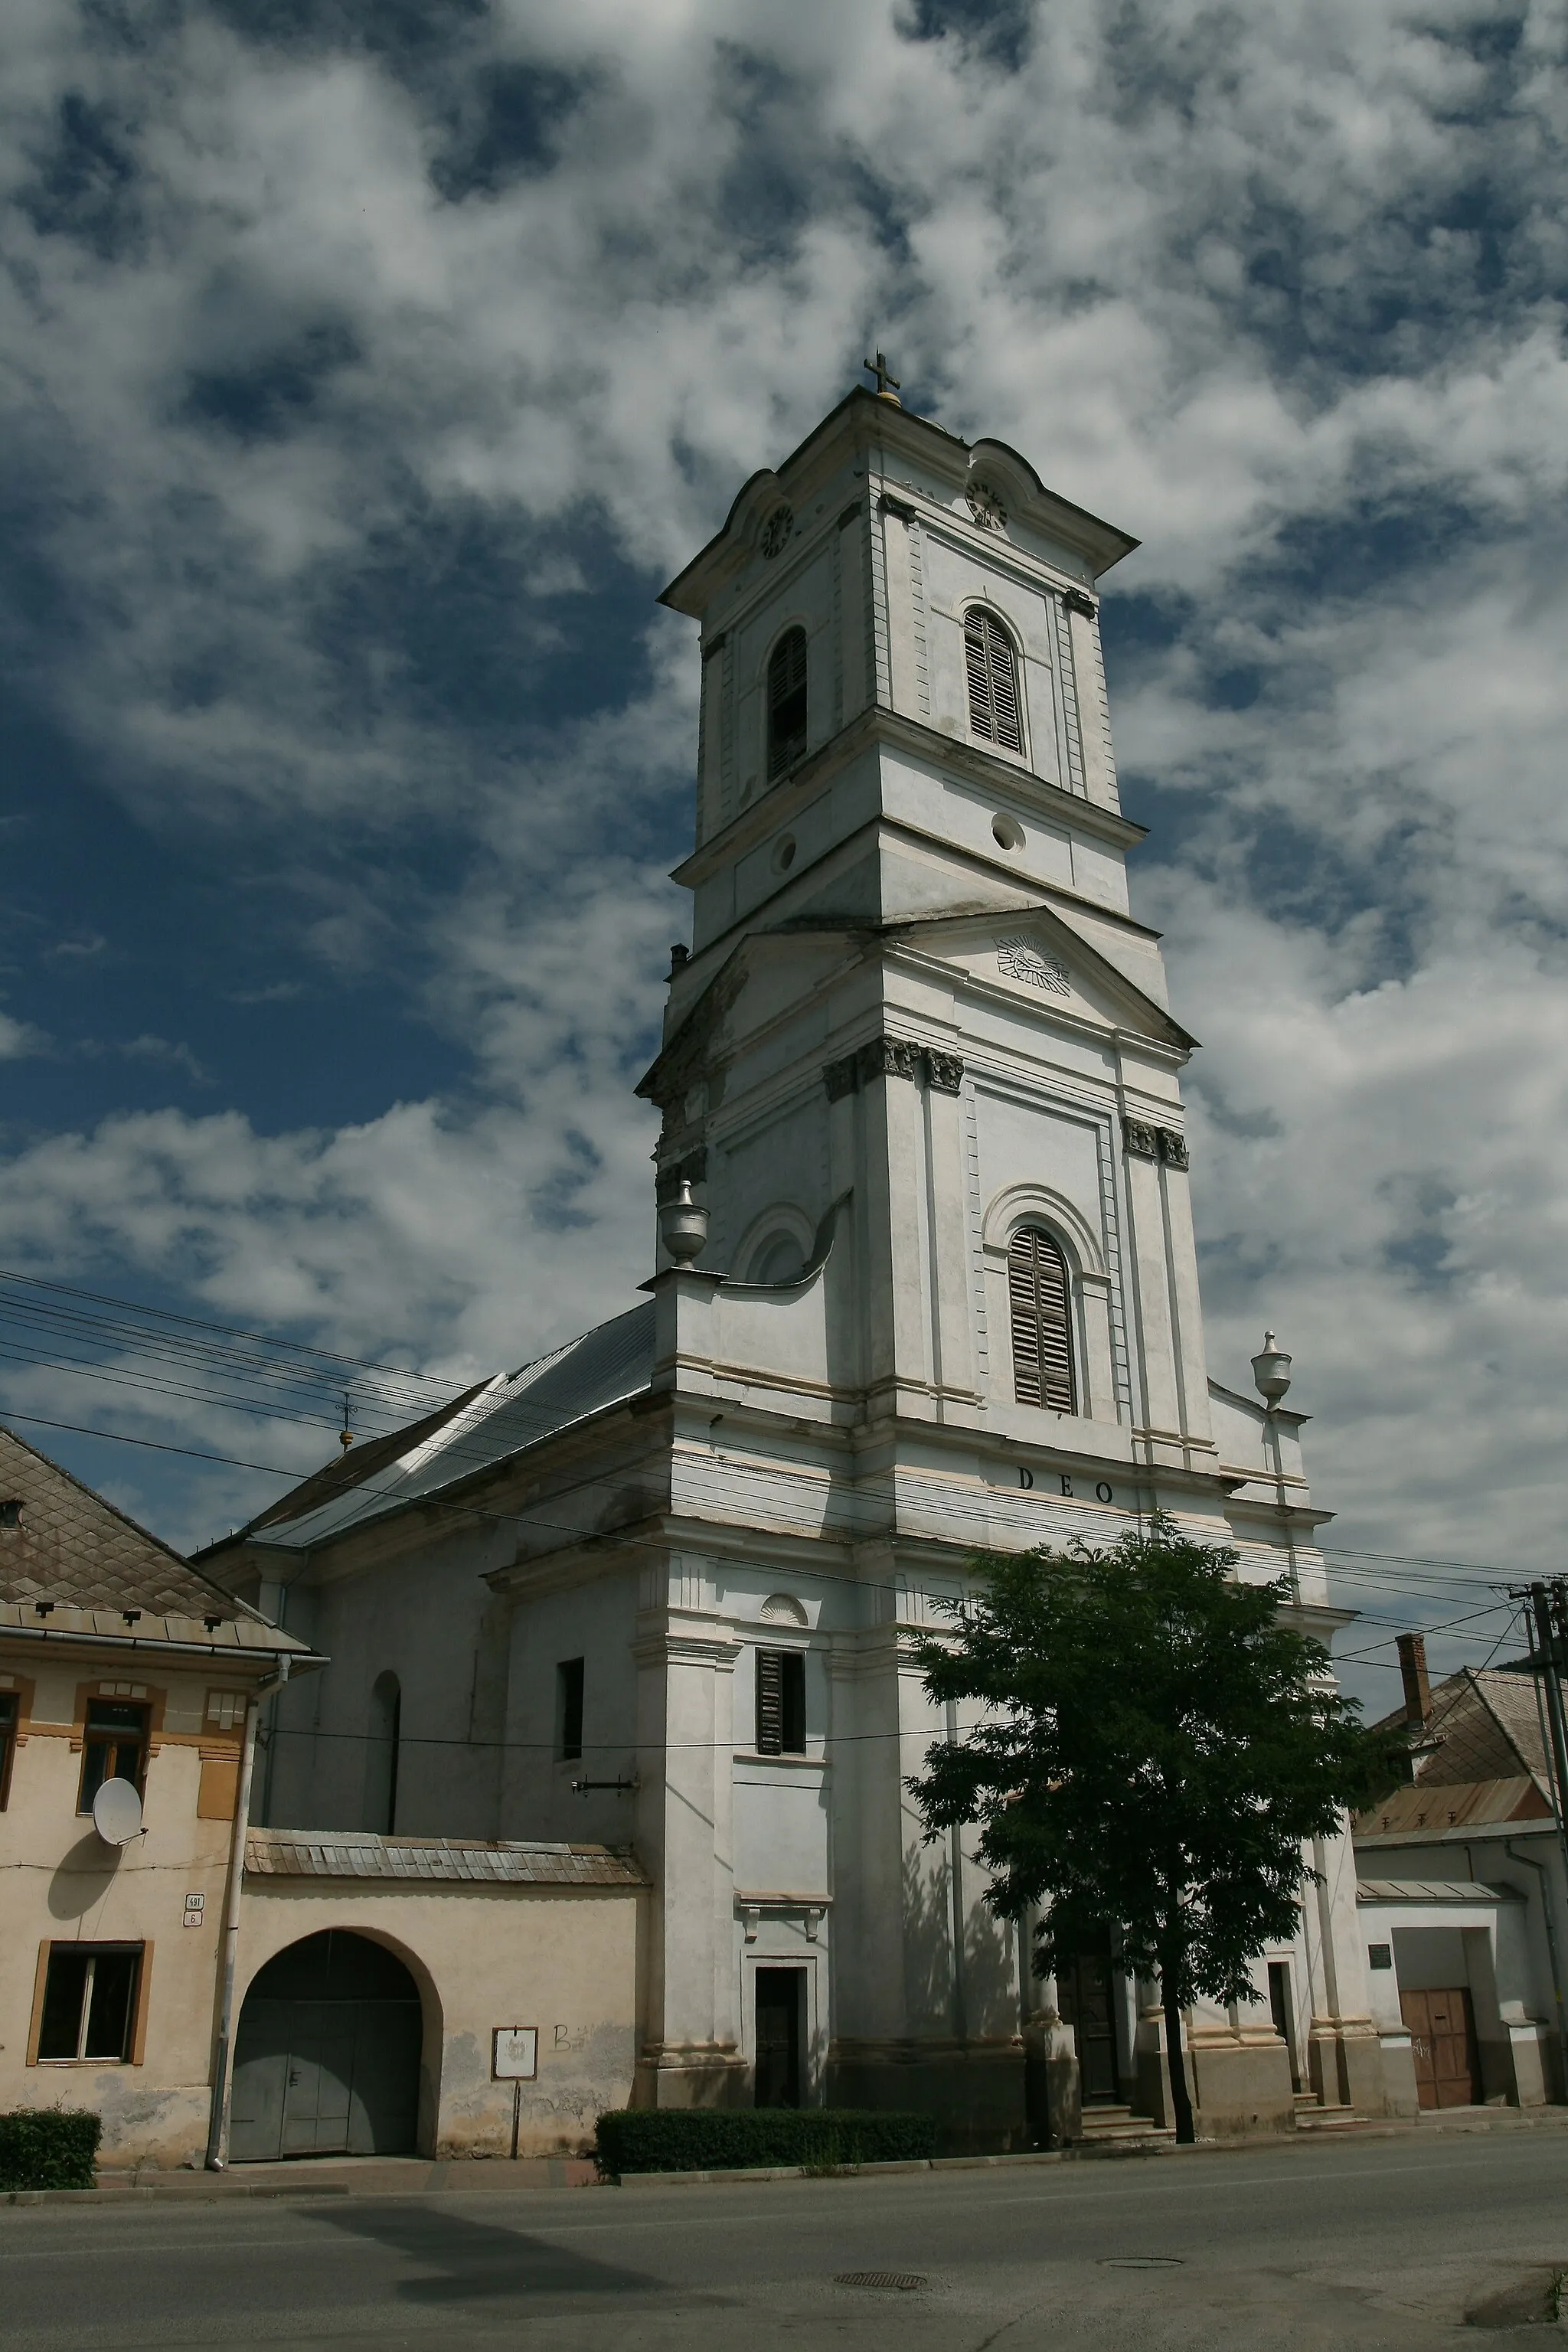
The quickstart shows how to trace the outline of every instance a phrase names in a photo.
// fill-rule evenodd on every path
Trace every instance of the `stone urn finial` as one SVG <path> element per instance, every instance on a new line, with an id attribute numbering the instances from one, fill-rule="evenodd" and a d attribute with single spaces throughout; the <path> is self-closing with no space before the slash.
<path id="1" fill-rule="evenodd" d="M 679 1265 L 689 1265 L 701 1253 L 708 1235 L 710 1212 L 693 1201 L 690 1181 L 682 1179 L 673 1197 L 658 1205 L 659 1234 L 667 1254 Z"/>
<path id="2" fill-rule="evenodd" d="M 1255 1383 L 1271 1411 L 1279 1403 L 1290 1386 L 1292 1357 L 1277 1347 L 1275 1333 L 1267 1329 L 1262 1351 L 1250 1360 Z"/>

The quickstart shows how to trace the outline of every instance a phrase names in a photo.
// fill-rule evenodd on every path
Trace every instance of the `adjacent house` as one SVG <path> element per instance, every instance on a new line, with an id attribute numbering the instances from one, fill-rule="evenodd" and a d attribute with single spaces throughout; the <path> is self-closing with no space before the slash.
<path id="1" fill-rule="evenodd" d="M 1568 1905 L 1562 1842 L 1554 1817 L 1542 1703 L 1530 1665 L 1464 1670 L 1431 1690 L 1422 1636 L 1399 1637 L 1405 1703 L 1386 1722 L 1408 1724 L 1413 1740 L 1413 1780 L 1354 1822 L 1359 1901 L 1375 2016 L 1390 2079 L 1405 2079 L 1419 2107 L 1432 2109 L 1489 2102 L 1526 2107 L 1563 2098 L 1563 1973 Z"/>
<path id="2" fill-rule="evenodd" d="M 305 1642 L 273 1628 L 149 1533 L 7 1430 L 0 1428 L 0 2107 L 62 2104 L 100 2112 L 107 2162 L 201 2163 L 214 2128 L 213 2085 L 234 1958 L 244 1796 L 253 1760 L 258 1696 L 294 1671 L 319 1665 Z"/>

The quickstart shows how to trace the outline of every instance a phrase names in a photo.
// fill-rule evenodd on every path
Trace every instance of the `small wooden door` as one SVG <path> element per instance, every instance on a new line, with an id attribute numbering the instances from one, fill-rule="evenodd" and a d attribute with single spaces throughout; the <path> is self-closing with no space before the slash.
<path id="1" fill-rule="evenodd" d="M 1113 2105 L 1120 2101 L 1121 2088 L 1114 2024 L 1113 1969 L 1108 1952 L 1081 1952 L 1058 1975 L 1058 2000 L 1063 2019 L 1074 2027 L 1080 2077 L 1080 2095 L 1083 2105 Z"/>
<path id="2" fill-rule="evenodd" d="M 799 2107 L 801 2104 L 801 2054 L 804 1971 L 795 1968 L 758 1968 L 755 1977 L 755 2105 L 759 2107 Z"/>
<path id="3" fill-rule="evenodd" d="M 1479 2104 L 1480 2094 L 1472 2001 L 1468 1988 L 1401 1993 L 1401 2011 L 1411 2035 L 1419 2104 L 1426 2110 Z"/>

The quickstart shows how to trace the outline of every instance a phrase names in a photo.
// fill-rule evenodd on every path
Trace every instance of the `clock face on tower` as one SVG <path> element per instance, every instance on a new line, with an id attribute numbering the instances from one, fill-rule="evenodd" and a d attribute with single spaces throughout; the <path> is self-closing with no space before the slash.
<path id="1" fill-rule="evenodd" d="M 1004 530 L 1007 520 L 1005 506 L 998 490 L 988 483 L 978 481 L 969 487 L 966 496 L 970 511 L 974 520 L 985 529 Z"/>
<path id="2" fill-rule="evenodd" d="M 794 524 L 793 510 L 786 503 L 776 508 L 769 517 L 762 535 L 762 551 L 765 558 L 773 558 L 782 551 L 792 535 Z"/>

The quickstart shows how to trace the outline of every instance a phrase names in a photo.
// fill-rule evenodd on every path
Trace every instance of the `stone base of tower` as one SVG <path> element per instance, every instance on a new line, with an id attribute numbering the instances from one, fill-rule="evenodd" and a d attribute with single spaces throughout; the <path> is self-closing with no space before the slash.
<path id="1" fill-rule="evenodd" d="M 1029 2122 L 1025 2053 L 1022 2042 L 1015 2038 L 994 2042 L 843 2041 L 834 2044 L 829 2054 L 826 2085 L 827 2105 L 837 2107 L 927 2114 L 937 2119 L 940 2154 L 1020 2153 L 1036 2144 Z"/>
<path id="2" fill-rule="evenodd" d="M 1309 2036 L 1308 2063 L 1310 2086 L 1325 2106 L 1347 2106 L 1366 2116 L 1408 2112 L 1400 2099 L 1400 2085 L 1389 2082 L 1380 2039 L 1372 2021 L 1314 2021 Z"/>
<path id="3" fill-rule="evenodd" d="M 637 2063 L 631 2105 L 637 2108 L 684 2109 L 737 2107 L 750 2103 L 750 2070 L 732 2044 L 663 2044 L 647 2045 Z"/>
<path id="4" fill-rule="evenodd" d="M 1197 2132 L 1202 2138 L 1226 2139 L 1290 2132 L 1295 2128 L 1295 2100 L 1288 2047 L 1276 2036 L 1199 2036 L 1184 2039 L 1185 2072 Z M 1140 2031 L 1132 2098 L 1133 2109 L 1163 2129 L 1175 2125 L 1163 2032 L 1145 2019 Z"/>

